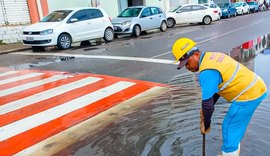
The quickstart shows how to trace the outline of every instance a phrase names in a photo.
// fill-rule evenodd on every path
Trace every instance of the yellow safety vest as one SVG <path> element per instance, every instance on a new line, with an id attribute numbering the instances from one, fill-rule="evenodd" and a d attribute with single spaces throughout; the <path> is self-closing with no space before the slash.
<path id="1" fill-rule="evenodd" d="M 228 101 L 230 102 L 237 101 L 248 101 L 257 99 L 259 97 L 265 93 L 267 89 L 265 84 L 263 80 L 257 75 L 253 72 L 241 64 L 225 54 L 221 53 L 213 52 L 206 52 L 201 62 L 199 69 L 200 72 L 207 69 L 211 69 L 219 71 L 223 81 L 219 86 L 219 90 L 218 94 L 223 97 Z"/>

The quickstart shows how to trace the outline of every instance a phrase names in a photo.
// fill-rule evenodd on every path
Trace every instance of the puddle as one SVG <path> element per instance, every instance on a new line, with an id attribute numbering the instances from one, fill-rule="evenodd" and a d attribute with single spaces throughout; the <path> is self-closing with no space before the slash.
<path id="1" fill-rule="evenodd" d="M 45 57 L 37 58 L 36 61 L 34 61 L 30 63 L 19 64 L 17 65 L 8 66 L 8 68 L 15 70 L 30 69 L 35 67 L 39 67 L 44 66 L 51 64 L 56 63 L 67 61 L 75 59 L 75 57 L 63 57 L 59 56 L 61 57 Z"/>
<path id="2" fill-rule="evenodd" d="M 122 117 L 104 128 L 84 139 L 75 145 L 64 150 L 56 155 L 63 155 L 86 156 L 90 155 L 103 156 L 167 156 L 174 156 L 201 155 L 202 145 L 202 138 L 199 128 L 199 110 L 201 106 L 201 97 L 197 74 L 189 73 L 177 76 L 169 81 L 170 89 L 167 93 L 138 109 Z M 251 121 L 241 145 L 241 155 L 249 156 L 254 155 L 265 156 L 270 154 L 270 124 L 269 120 L 270 116 L 270 95 L 258 108 Z M 235 48 L 231 51 L 230 56 L 243 63 L 250 69 L 254 71 L 263 78 L 269 89 L 270 86 L 270 35 L 264 35 Z M 223 119 L 230 105 L 221 97 L 215 106 L 215 111 L 212 118 L 211 133 L 206 136 L 206 156 L 215 156 L 221 153 L 222 136 L 221 131 Z"/>

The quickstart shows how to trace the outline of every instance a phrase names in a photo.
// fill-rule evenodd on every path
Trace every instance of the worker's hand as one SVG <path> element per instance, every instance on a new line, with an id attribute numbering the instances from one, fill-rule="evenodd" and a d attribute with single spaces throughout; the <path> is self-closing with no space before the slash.
<path id="1" fill-rule="evenodd" d="M 205 134 L 209 133 L 211 129 L 209 124 L 208 128 L 207 126 L 206 128 L 204 122 L 204 117 L 202 109 L 200 111 L 200 126 L 201 134 Z"/>

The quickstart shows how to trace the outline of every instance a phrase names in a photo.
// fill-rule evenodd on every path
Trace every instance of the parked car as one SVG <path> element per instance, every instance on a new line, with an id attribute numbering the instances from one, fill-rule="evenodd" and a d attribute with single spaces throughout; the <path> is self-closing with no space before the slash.
<path id="1" fill-rule="evenodd" d="M 237 14 L 240 15 L 249 14 L 250 10 L 250 9 L 249 5 L 245 2 L 237 2 L 235 3 L 234 4 L 234 5 L 236 9 Z"/>
<path id="2" fill-rule="evenodd" d="M 258 2 L 252 1 L 246 3 L 249 5 L 250 9 L 250 11 L 254 13 L 254 12 L 258 12 L 259 10 L 259 6 Z"/>
<path id="3" fill-rule="evenodd" d="M 213 3 L 204 3 L 203 5 L 208 7 L 213 10 L 213 12 L 217 11 L 219 13 L 214 15 L 217 15 L 216 19 L 218 20 L 221 19 L 222 14 L 222 10 L 221 9 L 217 4 Z M 214 19 L 213 20 L 214 22 Z"/>
<path id="4" fill-rule="evenodd" d="M 56 10 L 45 17 L 39 22 L 31 25 L 27 27 L 23 30 L 22 39 L 24 44 L 27 45 L 32 46 L 33 51 L 38 51 L 45 46 L 53 46 L 57 45 L 61 49 L 66 49 L 70 48 L 72 43 L 84 41 L 93 39 L 102 38 L 108 42 L 113 40 L 114 36 L 113 26 L 109 17 L 105 11 L 101 8 L 89 7 L 84 8 L 76 8 Z"/>
<path id="5" fill-rule="evenodd" d="M 140 36 L 142 31 L 145 31 L 159 28 L 162 32 L 166 32 L 167 26 L 166 16 L 164 12 L 161 8 L 152 6 L 136 6 L 134 7 L 129 7 L 122 11 L 117 17 L 112 20 L 112 23 L 114 27 L 115 35 L 131 34 L 136 37 Z"/>
<path id="6" fill-rule="evenodd" d="M 236 16 L 237 15 L 236 10 L 236 8 L 235 8 L 233 3 L 221 3 L 217 5 L 222 9 L 222 17 L 225 18 L 229 18 L 233 16 Z"/>
<path id="7" fill-rule="evenodd" d="M 211 9 L 201 4 L 184 4 L 186 5 L 182 5 L 171 11 L 166 14 L 167 18 L 168 27 L 171 28 L 175 26 L 175 24 L 192 23 L 202 23 L 207 25 L 212 23 L 211 22 L 217 17 L 218 12 Z"/>

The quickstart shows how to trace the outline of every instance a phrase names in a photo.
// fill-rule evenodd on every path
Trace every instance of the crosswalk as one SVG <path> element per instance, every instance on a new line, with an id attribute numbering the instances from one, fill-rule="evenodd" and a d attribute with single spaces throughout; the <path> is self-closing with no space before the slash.
<path id="1" fill-rule="evenodd" d="M 159 87 L 164 86 L 161 84 L 130 79 L 87 73 L 71 73 L 51 71 L 40 71 L 30 70 L 12 71 L 4 68 L 0 68 L 0 152 L 0 156 L 13 155 L 22 151 L 77 124 L 94 116 L 135 96 L 143 93 L 155 87 Z"/>

